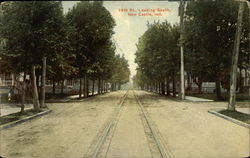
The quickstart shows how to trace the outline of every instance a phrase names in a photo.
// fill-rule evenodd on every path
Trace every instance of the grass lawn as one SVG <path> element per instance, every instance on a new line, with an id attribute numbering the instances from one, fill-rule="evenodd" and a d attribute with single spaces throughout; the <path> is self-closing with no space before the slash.
<path id="1" fill-rule="evenodd" d="M 0 117 L 0 125 L 1 125 L 11 122 L 25 118 L 29 116 L 30 116 L 34 115 L 43 111 L 44 110 L 37 111 L 39 112 L 32 110 L 34 109 L 28 109 L 30 110 L 25 110 L 24 113 L 19 113 L 21 112 L 14 113 L 4 116 Z"/>
<path id="2" fill-rule="evenodd" d="M 236 109 L 239 108 L 249 108 L 250 111 L 250 102 L 236 102 Z"/>
<path id="3" fill-rule="evenodd" d="M 212 93 L 205 93 L 201 94 L 195 93 L 189 93 L 185 95 L 188 95 L 201 98 L 209 99 L 217 101 L 228 101 L 229 99 L 229 94 L 225 93 L 222 93 L 222 100 L 218 100 L 216 96 L 216 94 Z M 236 101 L 250 101 L 250 97 L 249 93 L 237 93 L 236 96 Z"/>
<path id="4" fill-rule="evenodd" d="M 235 119 L 246 123 L 249 124 L 250 124 L 250 114 L 243 113 L 236 111 L 222 110 L 220 111 L 219 112 L 219 113 Z"/>

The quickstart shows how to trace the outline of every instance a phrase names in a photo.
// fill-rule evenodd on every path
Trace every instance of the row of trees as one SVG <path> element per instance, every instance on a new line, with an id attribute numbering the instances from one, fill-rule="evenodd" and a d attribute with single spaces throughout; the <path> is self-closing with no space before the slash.
<path id="1" fill-rule="evenodd" d="M 0 63 L 2 68 L 0 72 L 20 74 L 24 73 L 24 82 L 22 82 L 23 101 L 25 96 L 25 91 L 28 82 L 26 82 L 27 75 L 31 76 L 32 93 L 33 97 L 34 109 L 38 111 L 40 107 L 45 107 L 45 84 L 46 78 L 54 83 L 57 82 L 62 82 L 67 79 L 79 79 L 80 84 L 79 89 L 79 97 L 88 97 L 89 93 L 89 80 L 98 81 L 98 92 L 101 93 L 108 82 L 113 84 L 122 84 L 128 81 L 130 74 L 127 61 L 123 56 L 115 55 L 115 46 L 111 38 L 114 33 L 113 30 L 115 22 L 110 13 L 103 6 L 102 2 L 78 2 L 65 16 L 63 13 L 62 2 L 42 1 L 44 2 L 34 1 L 32 2 L 5 2 L 1 9 L 1 32 L 2 46 Z M 41 87 L 38 86 L 40 76 L 41 78 Z M 40 96 L 38 93 L 38 88 L 40 88 Z"/>
<path id="2" fill-rule="evenodd" d="M 238 8 L 239 4 L 231 0 L 224 0 L 222 1 L 196 1 L 188 2 L 187 5 L 184 18 L 184 37 L 183 41 L 179 41 L 180 33 L 180 29 L 178 25 L 170 25 L 167 21 L 162 23 L 156 22 L 152 24 L 148 24 L 148 29 L 139 40 L 137 47 L 136 58 L 135 62 L 138 64 L 137 73 L 134 77 L 134 81 L 142 88 L 147 88 L 156 89 L 164 94 L 170 95 L 170 85 L 174 96 L 176 92 L 176 85 L 178 84 L 180 64 L 179 42 L 183 42 L 184 46 L 185 66 L 185 70 L 187 78 L 187 90 L 190 90 L 191 85 L 190 78 L 192 78 L 199 88 L 199 92 L 201 92 L 202 84 L 205 81 L 216 82 L 216 89 L 215 91 L 218 99 L 221 99 L 221 85 L 224 88 L 229 90 L 230 70 L 231 61 L 236 29 Z M 245 9 L 243 23 L 240 46 L 240 53 L 238 66 L 240 74 L 243 69 L 244 69 L 246 73 L 249 66 L 249 40 L 248 36 L 249 32 L 249 19 L 248 9 Z M 241 93 L 243 88 L 239 86 Z M 242 85 L 241 78 L 239 84 Z"/>
<path id="3" fill-rule="evenodd" d="M 141 87 L 153 90 L 157 88 L 160 89 L 162 94 L 165 94 L 165 83 L 166 85 L 166 89 L 167 95 L 170 95 L 170 90 L 169 86 L 171 81 L 173 84 L 173 94 L 175 97 L 176 91 L 176 77 L 178 70 L 179 56 L 177 55 L 179 51 L 177 44 L 180 35 L 179 32 L 179 26 L 175 25 L 171 26 L 167 21 L 162 23 L 156 22 L 152 24 L 148 24 L 148 29 L 139 40 L 137 47 L 136 57 L 135 61 L 138 65 L 137 73 L 133 80 Z"/>

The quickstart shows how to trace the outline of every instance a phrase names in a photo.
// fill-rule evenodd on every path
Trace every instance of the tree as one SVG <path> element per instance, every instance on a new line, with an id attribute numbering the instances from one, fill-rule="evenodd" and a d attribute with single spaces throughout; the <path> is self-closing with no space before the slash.
<path id="1" fill-rule="evenodd" d="M 102 65 L 97 65 L 102 62 L 97 62 L 103 59 L 99 58 L 103 56 L 100 54 L 106 51 L 101 49 L 109 48 L 105 45 L 109 45 L 109 41 L 113 33 L 113 28 L 115 23 L 110 13 L 103 7 L 101 2 L 79 2 L 74 6 L 72 10 L 68 11 L 67 18 L 69 24 L 74 30 L 73 34 L 72 32 L 71 44 L 73 48 L 73 51 L 76 57 L 75 64 L 74 66 L 78 69 L 78 73 L 80 80 L 79 97 L 81 97 L 82 89 L 82 82 L 81 78 L 85 77 L 84 78 L 85 85 L 84 88 L 84 96 L 87 97 L 88 95 L 88 81 L 89 75 L 93 73 L 93 71 L 97 71 L 96 68 L 101 68 Z"/>
<path id="2" fill-rule="evenodd" d="M 185 43 L 188 50 L 187 60 L 189 65 L 193 65 L 188 71 L 198 78 L 199 82 L 198 84 L 202 84 L 202 82 L 208 78 L 216 83 L 216 95 L 218 99 L 221 99 L 221 82 L 227 83 L 222 79 L 226 79 L 225 74 L 227 77 L 227 73 L 230 68 L 231 62 L 231 54 L 233 47 L 235 32 L 237 16 L 237 3 L 231 0 L 206 1 L 202 1 L 192 1 L 187 4 L 186 15 L 186 41 Z M 248 34 L 243 34 L 241 39 L 245 39 Z M 247 12 L 243 13 L 247 15 Z M 242 25 L 246 25 L 246 23 Z"/>
<path id="3" fill-rule="evenodd" d="M 4 55 L 10 57 L 13 64 L 15 60 L 21 66 L 15 68 L 15 71 L 19 73 L 21 72 L 28 73 L 31 77 L 32 88 L 34 109 L 37 111 L 40 109 L 40 103 L 42 107 L 44 107 L 45 93 L 45 77 L 46 57 L 48 57 L 54 53 L 53 49 L 56 38 L 60 33 L 63 16 L 62 11 L 62 7 L 61 2 L 53 2 L 11 2 L 10 1 L 10 5 L 4 9 L 2 23 L 1 28 L 1 33 L 2 37 L 6 40 L 6 44 L 4 50 Z M 39 102 L 36 80 L 35 72 L 37 68 L 40 68 L 43 67 L 42 86 L 41 102 Z"/>
<path id="4" fill-rule="evenodd" d="M 118 55 L 115 55 L 114 60 L 113 58 L 112 71 L 113 73 L 111 78 L 110 81 L 112 85 L 112 90 L 116 90 L 116 89 L 120 90 L 121 89 L 121 85 L 126 83 L 129 82 L 130 73 L 129 68 L 128 62 L 123 55 L 121 57 L 118 53 Z"/>
<path id="5" fill-rule="evenodd" d="M 139 40 L 137 47 L 136 57 L 135 61 L 138 65 L 137 71 L 139 76 L 140 75 L 143 80 L 146 85 L 147 89 L 153 90 L 165 95 L 165 88 L 168 96 L 170 94 L 170 80 L 172 80 L 172 89 L 174 97 L 176 93 L 176 76 L 178 72 L 179 59 L 180 59 L 178 54 L 179 50 L 177 44 L 180 34 L 179 30 L 179 26 L 175 25 L 171 26 L 167 21 L 162 23 L 156 22 L 152 24 L 148 24 L 148 29 Z M 144 83 L 139 83 L 142 85 Z"/>
<path id="6" fill-rule="evenodd" d="M 238 14 L 237 27 L 236 31 L 233 51 L 232 64 L 231 72 L 230 76 L 230 96 L 228 106 L 228 110 L 235 111 L 236 92 L 236 86 L 237 74 L 238 60 L 239 52 L 240 42 L 242 27 L 243 14 L 244 8 L 244 4 L 242 1 L 239 5 L 239 10 Z"/>

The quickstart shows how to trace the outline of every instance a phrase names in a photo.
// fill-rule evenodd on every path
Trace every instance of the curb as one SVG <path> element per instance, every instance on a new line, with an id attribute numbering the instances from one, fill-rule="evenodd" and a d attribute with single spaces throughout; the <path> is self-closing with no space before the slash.
<path id="1" fill-rule="evenodd" d="M 92 95 L 94 96 L 90 95 L 89 97 L 84 98 L 84 97 L 80 99 L 78 97 L 76 98 L 70 98 L 66 99 L 62 100 L 64 99 L 60 100 L 61 99 L 57 100 L 47 100 L 46 104 L 47 103 L 60 103 L 75 102 L 81 102 L 85 100 L 86 99 L 88 99 L 99 95 L 103 95 L 107 93 L 109 93 L 111 92 L 106 92 L 106 93 L 98 94 Z"/>
<path id="2" fill-rule="evenodd" d="M 236 124 L 250 129 L 250 125 L 241 121 L 235 119 L 227 116 L 219 113 L 213 110 L 208 110 L 208 113 L 210 113 L 222 118 L 223 118 Z"/>
<path id="3" fill-rule="evenodd" d="M 68 99 L 66 100 L 50 100 L 45 103 L 65 103 L 71 101 L 73 99 Z"/>
<path id="4" fill-rule="evenodd" d="M 13 127 L 19 124 L 23 123 L 27 121 L 32 120 L 36 118 L 40 117 L 49 113 L 53 111 L 52 110 L 49 110 L 39 113 L 36 114 L 22 119 L 9 123 L 5 125 L 0 126 L 0 130 L 1 130 Z"/>

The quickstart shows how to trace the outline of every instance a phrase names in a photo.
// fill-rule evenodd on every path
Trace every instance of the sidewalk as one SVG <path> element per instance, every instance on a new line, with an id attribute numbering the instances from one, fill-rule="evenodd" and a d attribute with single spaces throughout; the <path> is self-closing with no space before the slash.
<path id="1" fill-rule="evenodd" d="M 236 111 L 248 114 L 250 114 L 250 108 L 237 108 L 236 106 Z"/>
<path id="2" fill-rule="evenodd" d="M 211 102 L 215 100 L 201 98 L 190 96 L 185 96 L 185 99 L 191 101 L 204 102 L 202 101 L 207 102 Z"/>
<path id="3" fill-rule="evenodd" d="M 0 106 L 0 116 L 4 116 L 8 115 L 12 113 L 20 112 L 21 108 L 22 107 L 17 106 L 17 103 L 1 103 Z M 32 104 L 25 104 L 25 110 L 32 109 L 33 105 L 32 107 Z"/>
<path id="4" fill-rule="evenodd" d="M 53 99 L 45 101 L 48 103 L 62 102 L 66 102 L 71 100 L 78 99 L 79 98 L 79 94 L 75 95 L 71 95 L 63 98 L 57 99 Z M 95 90 L 94 95 L 98 94 L 97 90 L 96 92 Z M 92 94 L 93 93 L 89 93 L 90 97 Z"/>

